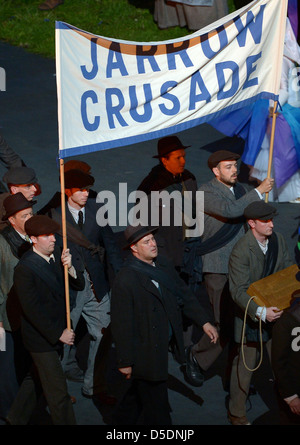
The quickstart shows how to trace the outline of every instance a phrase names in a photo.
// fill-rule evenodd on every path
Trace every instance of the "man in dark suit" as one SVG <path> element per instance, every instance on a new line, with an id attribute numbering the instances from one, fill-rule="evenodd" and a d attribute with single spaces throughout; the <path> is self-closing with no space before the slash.
<path id="1" fill-rule="evenodd" d="M 166 425 L 171 424 L 167 390 L 168 368 L 168 350 L 170 342 L 174 343 L 177 357 L 182 363 L 184 355 L 183 335 L 181 317 L 181 310 L 205 332 L 214 344 L 218 337 L 215 327 L 210 324 L 208 316 L 190 289 L 180 277 L 172 264 L 167 258 L 158 256 L 158 250 L 153 233 L 155 229 L 139 225 L 138 227 L 128 226 L 125 232 L 125 236 L 127 243 L 125 247 L 131 251 L 123 267 L 115 278 L 112 290 L 112 301 L 111 310 L 113 339 L 116 347 L 118 370 L 132 383 L 117 409 L 114 418 L 115 424 L 136 424 L 143 411 L 143 423 L 150 425 Z"/>
<path id="2" fill-rule="evenodd" d="M 55 244 L 55 234 L 60 228 L 59 224 L 43 214 L 28 219 L 25 224 L 25 230 L 33 244 L 33 248 L 24 254 L 15 269 L 14 278 L 14 284 L 22 309 L 22 334 L 25 347 L 30 353 L 42 387 L 54 425 L 72 425 L 76 423 L 71 400 L 68 391 L 65 377 L 61 365 L 60 356 L 64 344 L 73 345 L 75 336 L 74 331 L 67 329 L 66 316 L 65 293 L 62 264 L 68 267 L 70 285 L 78 290 L 83 289 L 84 285 L 83 275 L 73 267 L 69 248 L 62 252 Z M 27 424 L 36 405 L 36 392 L 38 385 L 36 377 L 33 373 L 24 380 L 7 418 L 10 424 Z"/>
<path id="3" fill-rule="evenodd" d="M 195 202 L 197 187 L 197 182 L 195 177 L 190 171 L 185 168 L 186 149 L 190 146 L 183 145 L 178 136 L 168 136 L 159 140 L 157 148 L 158 154 L 153 156 L 153 158 L 159 159 L 159 164 L 155 165 L 147 176 L 139 185 L 137 190 L 142 191 L 151 198 L 151 192 L 159 192 L 166 191 L 170 194 L 175 191 L 184 192 L 188 192 L 190 200 Z M 149 215 L 145 225 L 156 225 L 158 228 L 156 236 L 157 243 L 161 253 L 172 261 L 179 272 L 181 272 L 183 265 L 186 235 L 185 232 L 186 227 L 184 221 L 184 208 L 180 200 L 180 215 L 175 214 L 178 212 L 176 204 L 171 200 L 165 203 L 161 200 L 157 205 L 159 205 L 159 219 L 158 224 L 152 224 L 150 219 L 152 212 Z M 167 225 L 163 224 L 164 212 L 168 210 L 170 217 L 170 223 Z M 181 224 L 175 223 L 177 216 L 181 220 Z M 189 218 L 193 217 L 190 213 Z"/>
<path id="4" fill-rule="evenodd" d="M 89 198 L 89 189 L 94 183 L 94 178 L 89 174 L 77 169 L 65 171 L 65 190 L 67 197 L 66 213 L 67 229 L 71 231 L 74 236 L 67 238 L 75 267 L 84 273 L 86 285 L 83 291 L 77 293 L 71 312 L 72 325 L 75 330 L 81 316 L 85 319 L 90 338 L 87 368 L 83 376 L 77 365 L 75 355 L 75 348 L 65 348 L 65 355 L 63 363 L 67 377 L 71 380 L 83 381 L 82 394 L 87 397 L 96 399 L 101 402 L 112 404 L 116 400 L 107 393 L 107 387 L 102 374 L 95 370 L 95 360 L 104 331 L 110 325 L 110 288 L 106 263 L 113 272 L 117 272 L 121 266 L 122 262 L 121 253 L 115 241 L 114 235 L 109 225 L 101 226 L 101 222 L 97 222 L 97 213 L 100 208 L 95 199 Z M 57 208 L 52 214 L 52 218 L 56 214 L 61 215 L 61 208 Z M 84 246 L 81 242 L 83 238 L 86 242 Z M 106 330 L 106 336 L 110 330 Z"/>

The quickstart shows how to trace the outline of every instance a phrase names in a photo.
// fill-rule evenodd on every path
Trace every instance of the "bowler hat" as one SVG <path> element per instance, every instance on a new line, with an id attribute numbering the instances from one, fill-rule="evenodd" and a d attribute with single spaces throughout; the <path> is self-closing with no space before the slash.
<path id="1" fill-rule="evenodd" d="M 27 184 L 35 184 L 38 182 L 35 171 L 31 168 L 23 166 L 21 167 L 17 167 L 9 169 L 4 175 L 3 177 L 3 181 L 8 184 L 18 185 Z"/>
<path id="2" fill-rule="evenodd" d="M 275 207 L 274 207 L 262 200 L 261 200 L 250 203 L 244 210 L 244 215 L 246 219 L 257 219 L 266 221 L 271 219 L 275 216 L 277 215 L 277 211 Z"/>
<path id="3" fill-rule="evenodd" d="M 208 166 L 211 170 L 216 167 L 219 163 L 219 162 L 224 161 L 238 160 L 240 157 L 240 155 L 236 153 L 226 150 L 220 150 L 211 154 L 208 159 Z"/>
<path id="4" fill-rule="evenodd" d="M 22 210 L 32 207 L 37 201 L 28 201 L 25 197 L 21 192 L 17 192 L 19 193 L 13 194 L 8 196 L 4 199 L 3 204 L 5 210 L 5 214 L 3 215 L 2 220 L 5 221 L 11 216 Z"/>
<path id="5" fill-rule="evenodd" d="M 82 189 L 86 187 L 92 186 L 94 184 L 94 180 L 93 176 L 89 175 L 89 174 L 78 169 L 73 169 L 65 172 L 65 188 L 69 189 L 73 188 L 77 188 Z"/>
<path id="6" fill-rule="evenodd" d="M 184 149 L 185 149 L 191 146 L 185 146 L 181 143 L 180 139 L 176 136 L 168 136 L 159 140 L 157 148 L 158 148 L 158 155 L 153 156 L 153 158 L 159 158 L 163 157 L 172 152 L 177 150 Z"/>
<path id="7" fill-rule="evenodd" d="M 45 215 L 34 215 L 34 216 L 27 220 L 24 225 L 25 231 L 26 232 L 28 236 L 34 236 L 49 235 L 55 233 L 59 231 L 61 227 L 59 223 Z"/>
<path id="8" fill-rule="evenodd" d="M 123 248 L 123 249 L 127 249 L 128 248 L 133 244 L 137 242 L 142 238 L 147 235 L 157 230 L 159 228 L 157 227 L 142 226 L 140 223 L 139 225 L 135 226 L 130 225 L 125 229 L 124 234 L 126 240 L 126 244 Z"/>

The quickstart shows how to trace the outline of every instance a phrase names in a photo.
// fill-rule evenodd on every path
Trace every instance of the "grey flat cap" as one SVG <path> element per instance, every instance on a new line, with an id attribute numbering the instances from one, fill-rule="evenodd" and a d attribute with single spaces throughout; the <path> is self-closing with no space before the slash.
<path id="1" fill-rule="evenodd" d="M 8 184 L 18 185 L 25 184 L 34 184 L 38 182 L 35 172 L 32 168 L 27 167 L 23 166 L 25 167 L 18 167 L 10 169 L 5 173 L 3 177 L 3 181 Z"/>

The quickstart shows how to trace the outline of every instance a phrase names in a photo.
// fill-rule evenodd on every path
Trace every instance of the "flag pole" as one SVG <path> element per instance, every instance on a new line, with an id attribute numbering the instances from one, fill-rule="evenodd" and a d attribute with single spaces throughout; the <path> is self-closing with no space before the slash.
<path id="1" fill-rule="evenodd" d="M 277 106 L 278 102 L 276 100 L 272 109 L 271 115 L 272 119 L 272 122 L 271 134 L 270 143 L 269 156 L 268 165 L 267 178 L 270 178 L 271 176 L 272 165 L 273 157 L 274 142 L 276 123 L 277 111 Z M 265 195 L 265 201 L 267 204 L 269 195 L 268 191 Z"/>
<path id="2" fill-rule="evenodd" d="M 64 160 L 60 158 L 60 173 L 61 195 L 62 221 L 63 250 L 67 249 L 67 242 L 66 219 L 66 212 L 65 191 L 65 187 L 64 164 Z M 68 265 L 65 265 L 64 268 L 65 293 L 66 308 L 67 328 L 69 330 L 71 330 L 70 307 L 69 286 Z"/>

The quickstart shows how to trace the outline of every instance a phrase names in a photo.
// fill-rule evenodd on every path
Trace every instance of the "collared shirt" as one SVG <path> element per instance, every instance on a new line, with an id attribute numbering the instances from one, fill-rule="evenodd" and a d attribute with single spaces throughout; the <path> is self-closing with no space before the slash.
<path id="1" fill-rule="evenodd" d="M 52 254 L 49 256 L 45 255 L 40 252 L 34 247 L 33 246 L 33 251 L 41 257 L 50 264 L 50 259 L 52 258 L 55 263 L 55 258 L 53 254 Z M 72 266 L 69 270 L 68 268 L 68 272 L 75 280 L 77 277 L 76 270 L 72 264 Z"/>
<path id="2" fill-rule="evenodd" d="M 26 233 L 26 235 L 22 234 L 15 229 L 15 230 L 21 238 L 27 242 L 32 243 L 31 239 L 30 238 Z"/>
<path id="3" fill-rule="evenodd" d="M 82 211 L 83 215 L 83 223 L 85 220 L 85 207 L 82 208 L 78 210 L 73 207 L 68 203 L 67 202 L 68 208 L 74 219 L 76 223 L 77 224 L 78 224 L 79 216 L 79 211 Z"/>

